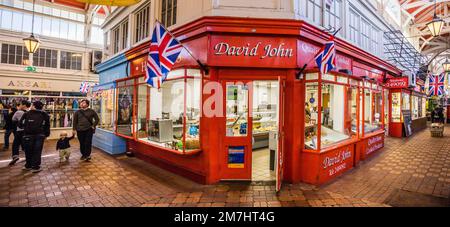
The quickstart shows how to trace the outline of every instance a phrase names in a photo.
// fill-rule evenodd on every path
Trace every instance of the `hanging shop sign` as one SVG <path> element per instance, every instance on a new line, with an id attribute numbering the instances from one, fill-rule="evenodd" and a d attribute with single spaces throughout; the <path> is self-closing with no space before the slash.
<path id="1" fill-rule="evenodd" d="M 340 174 L 353 167 L 354 151 L 354 145 L 349 145 L 329 152 L 325 155 L 321 157 L 321 166 L 320 181 L 325 181 L 335 177 Z"/>
<path id="2" fill-rule="evenodd" d="M 386 87 L 391 88 L 406 88 L 408 87 L 408 83 L 409 79 L 408 77 L 402 77 L 398 78 L 394 78 L 388 79 L 386 84 L 385 85 Z"/>
<path id="3" fill-rule="evenodd" d="M 296 63 L 295 63 L 297 52 L 295 39 L 287 38 L 252 37 L 213 36 L 211 39 L 211 44 L 210 48 L 212 52 L 209 57 L 211 58 L 211 65 L 230 66 L 270 67 L 295 67 Z"/>

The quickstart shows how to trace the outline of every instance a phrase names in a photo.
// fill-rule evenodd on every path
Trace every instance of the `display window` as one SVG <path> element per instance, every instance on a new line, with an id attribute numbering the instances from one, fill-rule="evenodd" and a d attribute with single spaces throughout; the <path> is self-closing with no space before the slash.
<path id="1" fill-rule="evenodd" d="M 364 91 L 364 133 L 370 133 L 378 130 L 382 128 L 382 104 L 383 106 L 382 94 L 381 92 L 365 88 Z"/>
<path id="2" fill-rule="evenodd" d="M 383 89 L 384 97 L 384 119 L 386 132 L 389 127 L 388 124 L 389 126 L 389 90 L 387 89 Z"/>
<path id="3" fill-rule="evenodd" d="M 310 150 L 318 150 L 329 147 L 338 143 L 357 137 L 358 129 L 357 123 L 358 103 L 358 88 L 350 85 L 349 80 L 339 79 L 342 76 L 336 76 L 332 74 L 327 74 L 322 76 L 322 80 L 317 82 L 313 81 L 306 81 L 305 86 L 305 147 Z M 353 81 L 352 84 L 359 84 Z M 312 75 L 308 78 L 314 78 Z"/>
<path id="4" fill-rule="evenodd" d="M 134 111 L 133 104 L 135 85 L 135 79 L 125 79 L 127 80 L 117 81 L 117 103 L 116 116 L 117 122 L 116 133 L 123 136 L 127 137 L 131 137 L 134 135 L 132 125 L 133 121 L 133 117 Z"/>
<path id="5" fill-rule="evenodd" d="M 426 97 L 422 97 L 421 99 L 422 101 L 421 105 L 421 109 L 420 114 L 421 112 L 421 117 L 426 117 L 426 105 L 427 101 Z"/>
<path id="6" fill-rule="evenodd" d="M 242 84 L 227 84 L 226 87 L 226 137 L 234 137 L 247 136 L 248 130 L 247 131 L 248 121 L 248 115 L 249 107 L 248 109 L 249 90 L 248 85 Z"/>
<path id="7" fill-rule="evenodd" d="M 115 89 L 108 89 L 106 90 L 98 91 L 94 93 L 93 92 L 93 96 L 91 100 L 91 105 L 93 110 L 98 113 L 99 119 L 99 123 L 97 127 L 108 131 L 113 131 L 114 126 L 113 122 L 114 112 Z"/>
<path id="8" fill-rule="evenodd" d="M 418 103 L 422 101 L 419 101 L 419 97 L 417 96 L 412 95 L 411 98 L 411 104 L 412 110 L 411 112 L 412 116 L 412 120 L 418 119 L 419 117 L 419 105 L 421 109 L 421 107 L 420 103 Z"/>
<path id="9" fill-rule="evenodd" d="M 200 131 L 201 97 L 201 74 L 199 70 L 193 70 L 180 69 L 170 72 L 160 89 L 149 87 L 140 76 L 137 87 L 137 112 L 136 137 L 139 141 L 175 151 L 191 151 L 200 149 Z"/>
<path id="10" fill-rule="evenodd" d="M 400 123 L 401 121 L 401 93 L 399 92 L 394 92 L 392 93 L 391 94 L 391 118 L 392 122 L 396 123 Z"/>
<path id="11" fill-rule="evenodd" d="M 73 115 L 75 111 L 79 108 L 79 103 L 81 100 L 86 98 L 84 94 L 74 92 L 70 94 L 75 96 L 66 96 L 68 94 L 64 92 L 35 91 L 24 90 L 1 90 L 0 95 L 0 102 L 2 106 L 6 105 L 17 106 L 23 100 L 27 100 L 31 102 L 36 101 L 40 101 L 44 104 L 43 109 L 45 111 L 49 114 L 50 118 L 50 128 L 63 128 L 72 127 Z M 4 125 L 4 121 L 0 121 L 0 126 Z"/>
<path id="12" fill-rule="evenodd" d="M 402 106 L 401 110 L 403 111 L 404 110 L 409 110 L 411 109 L 410 102 L 410 94 L 406 93 L 403 92 L 402 95 L 402 100 L 401 105 L 402 103 L 401 107 Z"/>

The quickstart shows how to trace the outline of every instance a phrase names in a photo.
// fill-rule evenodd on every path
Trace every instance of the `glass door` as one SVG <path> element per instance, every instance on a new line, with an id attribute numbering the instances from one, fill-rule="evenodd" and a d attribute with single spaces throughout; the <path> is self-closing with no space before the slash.
<path id="1" fill-rule="evenodd" d="M 223 180 L 251 180 L 252 158 L 252 116 L 251 118 L 252 104 L 252 85 L 250 81 L 223 81 L 224 97 L 224 116 L 225 131 L 223 140 L 224 142 L 222 147 L 224 156 L 221 170 L 222 174 L 221 175 Z"/>

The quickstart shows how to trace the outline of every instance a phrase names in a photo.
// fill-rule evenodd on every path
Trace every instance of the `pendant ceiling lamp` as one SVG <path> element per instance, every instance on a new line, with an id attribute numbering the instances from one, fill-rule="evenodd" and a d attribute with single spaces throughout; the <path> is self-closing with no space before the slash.
<path id="1" fill-rule="evenodd" d="M 75 1 L 86 3 L 99 5 L 118 6 L 129 6 L 137 3 L 141 1 L 142 0 L 77 0 Z"/>
<path id="2" fill-rule="evenodd" d="M 443 68 L 445 72 L 450 72 L 450 60 L 449 62 L 448 57 L 445 62 L 443 64 Z"/>
<path id="3" fill-rule="evenodd" d="M 24 38 L 23 41 L 25 45 L 25 46 L 29 53 L 34 54 L 37 50 L 39 48 L 40 42 L 35 36 L 34 38 L 34 12 L 35 0 L 33 0 L 33 7 L 32 24 L 32 31 L 30 37 Z"/>
<path id="4" fill-rule="evenodd" d="M 431 33 L 433 37 L 435 37 L 439 36 L 443 27 L 444 23 L 444 21 L 436 15 L 436 0 L 435 1 L 435 9 L 433 18 L 430 22 L 426 24 Z"/>

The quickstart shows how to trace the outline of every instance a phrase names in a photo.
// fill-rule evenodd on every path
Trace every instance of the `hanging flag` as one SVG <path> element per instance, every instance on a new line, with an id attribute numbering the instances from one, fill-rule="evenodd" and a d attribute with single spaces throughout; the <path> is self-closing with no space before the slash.
<path id="1" fill-rule="evenodd" d="M 145 81 L 150 85 L 155 88 L 160 88 L 162 83 L 164 82 L 168 74 L 175 63 L 176 60 L 181 52 L 183 47 L 175 37 L 174 37 L 157 21 L 153 32 L 150 46 L 149 53 L 146 65 L 146 72 Z"/>
<path id="2" fill-rule="evenodd" d="M 442 73 L 439 75 L 430 75 L 429 80 L 429 88 L 428 95 L 431 96 L 442 96 L 445 92 L 444 82 L 445 80 L 445 75 L 446 74 Z"/>
<path id="3" fill-rule="evenodd" d="M 86 93 L 88 92 L 90 85 L 91 84 L 85 81 L 84 80 L 81 84 L 80 88 L 80 92 L 85 94 Z"/>
<path id="4" fill-rule="evenodd" d="M 325 43 L 324 47 L 322 47 L 318 54 L 315 57 L 316 62 L 319 69 L 322 74 L 326 74 L 326 73 L 334 68 L 336 64 L 335 63 L 335 50 L 334 35 L 330 40 Z"/>

